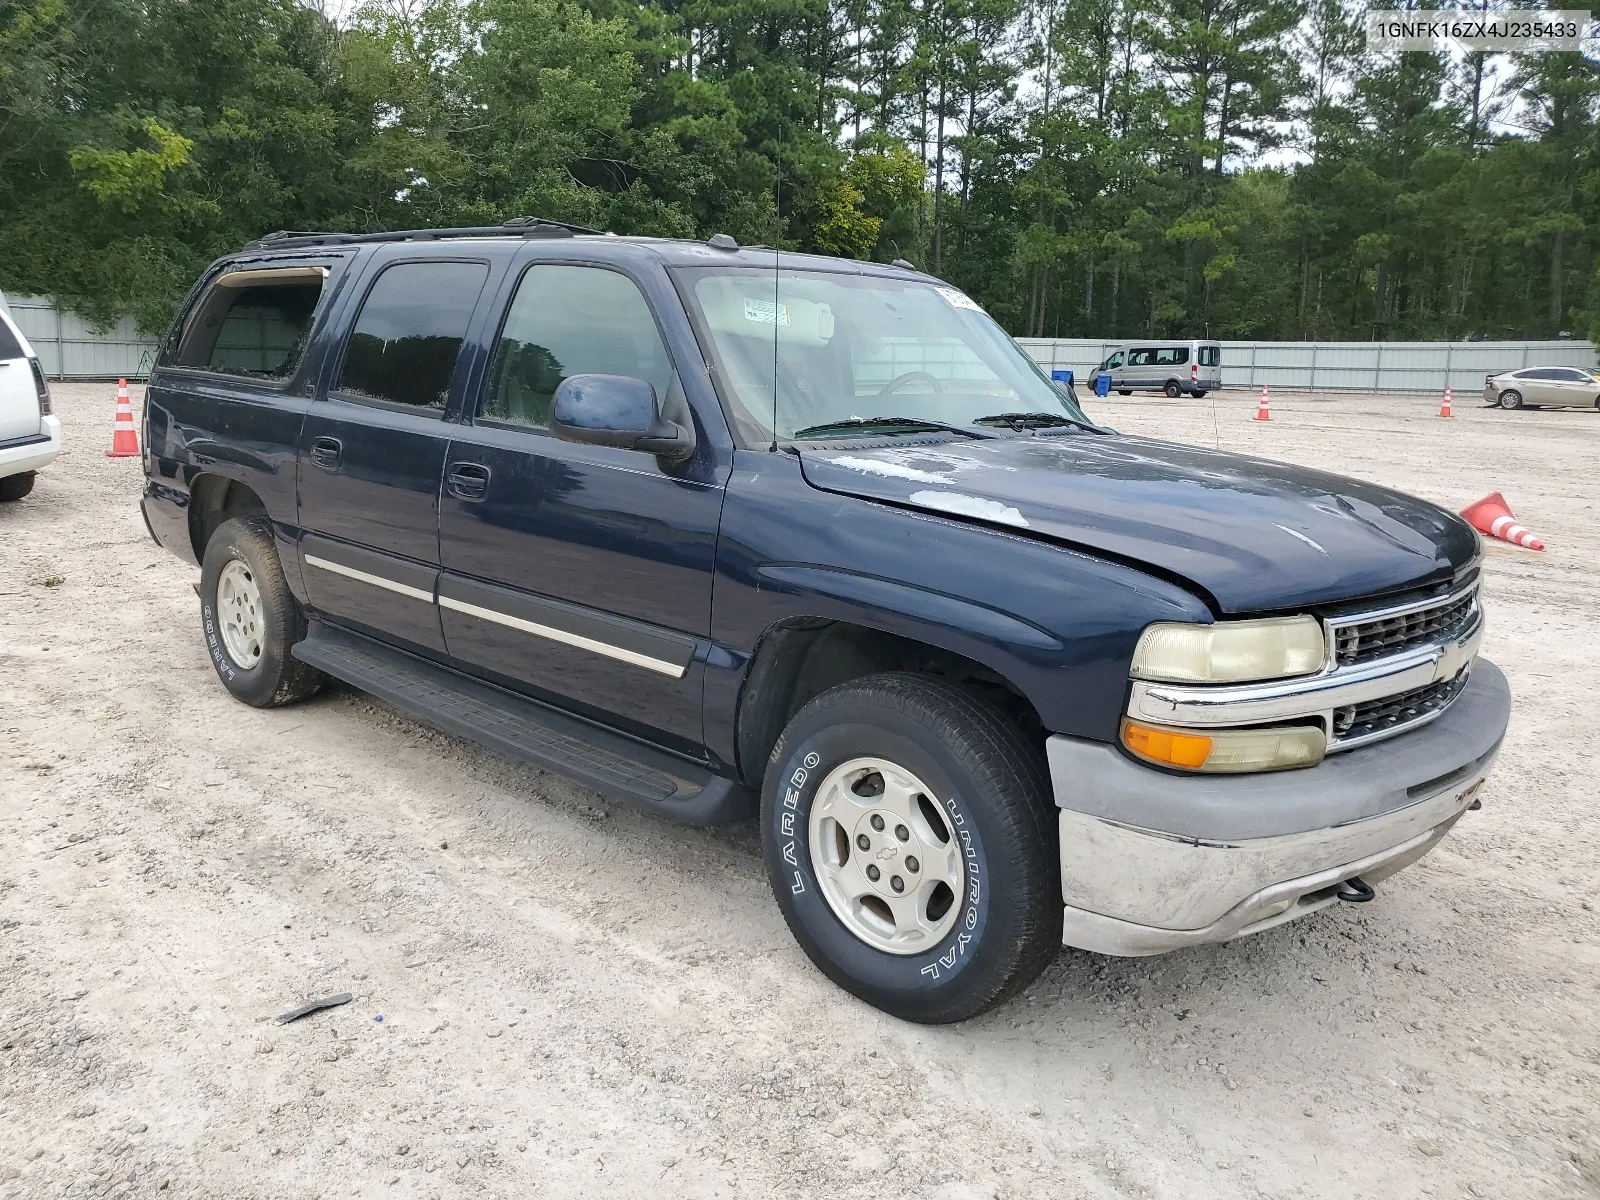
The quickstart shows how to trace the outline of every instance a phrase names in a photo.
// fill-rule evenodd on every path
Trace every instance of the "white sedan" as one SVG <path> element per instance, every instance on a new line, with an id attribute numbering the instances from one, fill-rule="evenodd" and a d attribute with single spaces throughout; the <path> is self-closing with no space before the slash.
<path id="1" fill-rule="evenodd" d="M 0 306 L 0 501 L 16 501 L 29 494 L 34 484 L 35 472 L 55 459 L 62 448 L 60 420 L 52 414 L 49 388 L 38 360 L 28 342 L 4 308 Z"/>

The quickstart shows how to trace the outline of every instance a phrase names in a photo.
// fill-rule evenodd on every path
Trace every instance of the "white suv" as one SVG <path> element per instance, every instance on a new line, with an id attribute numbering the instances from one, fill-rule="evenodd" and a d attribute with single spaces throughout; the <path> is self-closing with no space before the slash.
<path id="1" fill-rule="evenodd" d="M 4 307 L 0 305 L 0 501 L 18 501 L 32 490 L 36 471 L 56 459 L 61 447 L 61 421 L 52 414 L 49 388 L 33 350 Z"/>

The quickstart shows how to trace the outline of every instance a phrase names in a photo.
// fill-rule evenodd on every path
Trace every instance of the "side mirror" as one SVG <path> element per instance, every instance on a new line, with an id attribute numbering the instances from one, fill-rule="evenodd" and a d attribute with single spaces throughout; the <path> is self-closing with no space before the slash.
<path id="1" fill-rule="evenodd" d="M 692 431 L 660 416 L 653 385 L 634 377 L 602 374 L 578 374 L 564 379 L 554 393 L 549 427 L 554 436 L 571 442 L 638 450 L 676 461 L 688 458 L 696 447 Z"/>

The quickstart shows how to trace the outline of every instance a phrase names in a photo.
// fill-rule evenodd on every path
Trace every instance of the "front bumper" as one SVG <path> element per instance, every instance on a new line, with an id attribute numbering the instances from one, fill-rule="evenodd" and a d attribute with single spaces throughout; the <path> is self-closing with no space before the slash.
<path id="1" fill-rule="evenodd" d="M 62 439 L 60 419 L 53 415 L 41 417 L 41 428 L 38 436 L 0 445 L 0 478 L 39 469 L 51 463 L 60 453 Z"/>
<path id="2" fill-rule="evenodd" d="M 1382 743 L 1331 758 L 1311 769 L 1246 776 L 1179 776 L 1140 765 L 1109 746 L 1054 735 L 1047 746 L 1060 826 L 1065 944 L 1108 954 L 1145 956 L 1189 945 L 1221 942 L 1282 923 L 1333 903 L 1340 883 L 1358 875 L 1369 883 L 1388 877 L 1428 853 L 1469 806 L 1497 754 L 1509 719 L 1510 695 L 1504 676 L 1492 663 L 1479 659 L 1460 698 L 1432 724 Z"/>

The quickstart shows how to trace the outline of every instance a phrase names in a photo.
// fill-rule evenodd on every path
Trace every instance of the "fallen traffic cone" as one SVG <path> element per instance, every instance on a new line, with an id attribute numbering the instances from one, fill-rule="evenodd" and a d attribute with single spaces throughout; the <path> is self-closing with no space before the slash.
<path id="1" fill-rule="evenodd" d="M 1452 394 L 1451 389 L 1448 385 L 1445 389 L 1443 402 L 1438 415 L 1442 418 L 1450 418 L 1453 416 L 1452 409 Z"/>
<path id="2" fill-rule="evenodd" d="M 1495 492 L 1462 510 L 1461 515 L 1479 532 L 1533 550 L 1544 551 L 1545 544 L 1515 521 L 1502 494 Z"/>
<path id="3" fill-rule="evenodd" d="M 1254 419 L 1258 421 L 1270 421 L 1269 406 L 1268 385 L 1264 384 L 1257 412 Z"/>
<path id="4" fill-rule="evenodd" d="M 112 448 L 105 453 L 109 457 L 137 457 L 141 454 L 129 396 L 126 379 L 119 379 Z"/>

